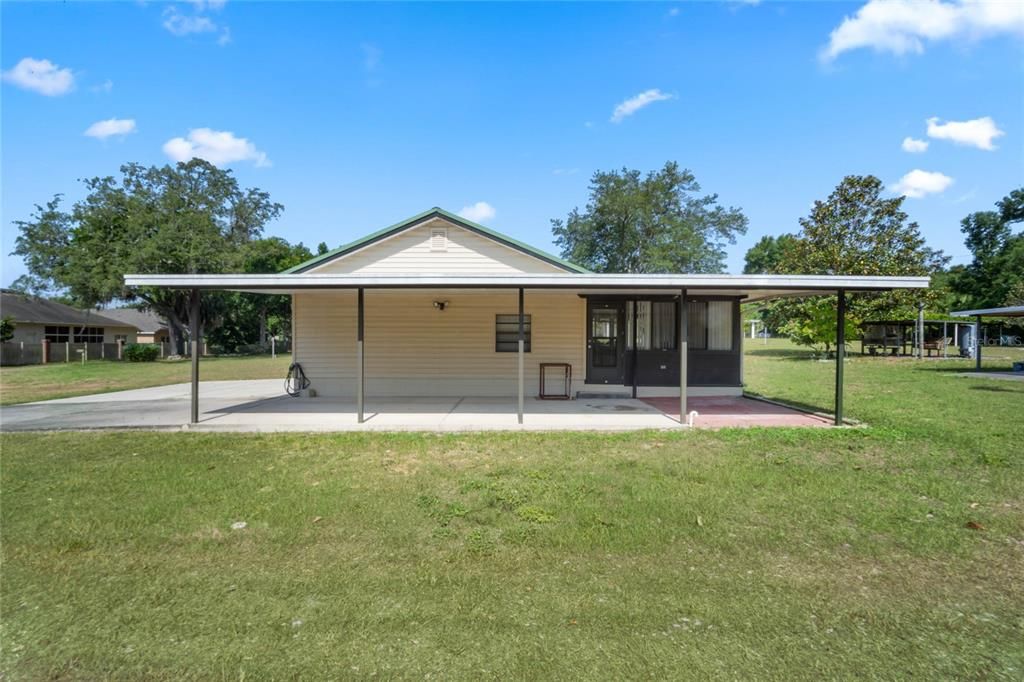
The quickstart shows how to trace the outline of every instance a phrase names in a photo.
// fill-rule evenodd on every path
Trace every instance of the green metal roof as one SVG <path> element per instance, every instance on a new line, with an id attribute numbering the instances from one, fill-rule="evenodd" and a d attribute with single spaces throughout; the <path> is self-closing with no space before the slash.
<path id="1" fill-rule="evenodd" d="M 562 268 L 569 272 L 582 273 L 590 273 L 587 269 L 531 246 L 525 243 L 456 215 L 436 206 L 428 210 L 395 224 L 382 229 L 283 271 L 279 274 L 292 274 L 301 273 L 405 230 L 433 218 L 442 218 L 452 223 L 544 261 Z"/>

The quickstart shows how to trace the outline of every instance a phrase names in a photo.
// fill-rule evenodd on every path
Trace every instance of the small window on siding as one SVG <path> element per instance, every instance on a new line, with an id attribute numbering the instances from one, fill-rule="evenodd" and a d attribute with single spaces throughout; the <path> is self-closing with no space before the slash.
<path id="1" fill-rule="evenodd" d="M 709 301 L 708 305 L 707 326 L 707 346 L 709 350 L 733 350 L 733 301 Z"/>
<path id="2" fill-rule="evenodd" d="M 447 232 L 446 228 L 434 228 L 431 230 L 430 251 L 447 251 Z"/>
<path id="3" fill-rule="evenodd" d="M 496 319 L 495 348 L 496 352 L 518 352 L 518 332 L 519 318 L 518 314 L 497 314 Z M 527 314 L 524 317 L 524 352 L 531 352 L 531 332 L 532 328 L 531 315 Z"/>

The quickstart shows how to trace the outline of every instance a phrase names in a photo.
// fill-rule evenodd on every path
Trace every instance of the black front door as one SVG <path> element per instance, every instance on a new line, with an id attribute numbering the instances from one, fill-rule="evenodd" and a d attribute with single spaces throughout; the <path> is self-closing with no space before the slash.
<path id="1" fill-rule="evenodd" d="M 624 354 L 625 346 L 624 301 L 613 301 L 588 300 L 588 328 L 587 383 L 598 384 L 623 384 L 625 376 L 624 371 Z"/>

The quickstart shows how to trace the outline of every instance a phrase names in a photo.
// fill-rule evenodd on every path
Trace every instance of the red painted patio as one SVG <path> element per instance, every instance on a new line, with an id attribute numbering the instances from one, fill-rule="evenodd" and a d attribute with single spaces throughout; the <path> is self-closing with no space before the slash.
<path id="1" fill-rule="evenodd" d="M 698 412 L 694 422 L 694 427 L 705 428 L 775 426 L 824 427 L 833 425 L 831 419 L 760 400 L 742 397 L 727 396 L 729 397 L 689 397 L 688 402 L 688 410 Z M 642 398 L 644 402 L 660 410 L 667 415 L 675 419 L 679 419 L 679 398 Z"/>

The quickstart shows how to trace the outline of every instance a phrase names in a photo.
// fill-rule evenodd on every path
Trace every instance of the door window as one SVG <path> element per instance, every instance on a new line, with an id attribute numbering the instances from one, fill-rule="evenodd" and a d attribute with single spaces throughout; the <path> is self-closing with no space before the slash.
<path id="1" fill-rule="evenodd" d="M 618 365 L 619 349 L 618 345 L 619 329 L 619 311 L 615 308 L 595 308 L 592 312 L 591 320 L 592 362 L 593 367 L 614 367 Z"/>

